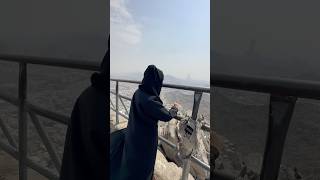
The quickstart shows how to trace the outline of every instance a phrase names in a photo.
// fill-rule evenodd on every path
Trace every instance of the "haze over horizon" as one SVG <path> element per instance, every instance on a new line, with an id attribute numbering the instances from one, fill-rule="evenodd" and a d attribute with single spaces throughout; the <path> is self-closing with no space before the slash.
<path id="1" fill-rule="evenodd" d="M 174 84 L 191 86 L 206 87 L 210 87 L 210 80 L 204 80 L 194 79 L 190 76 L 188 76 L 184 78 L 180 78 L 170 74 L 164 74 L 164 83 L 170 84 Z M 143 78 L 143 72 L 127 72 L 129 73 L 124 73 L 110 74 L 110 78 L 123 79 L 133 80 L 137 81 L 141 81 Z"/>
<path id="2" fill-rule="evenodd" d="M 11 0 L 0 2 L 0 19 L 1 23 L 0 34 L 0 54 L 26 55 L 31 56 L 75 59 L 90 60 L 100 62 L 105 54 L 107 47 L 107 37 L 109 33 L 109 5 L 108 1 L 69 0 L 63 1 L 52 1 L 32 0 L 26 1 Z"/>
<path id="3" fill-rule="evenodd" d="M 320 25 L 317 20 L 320 15 L 319 6 L 319 1 L 301 1 L 297 0 L 269 1 L 260 2 L 252 0 L 245 0 L 239 1 L 235 0 L 221 1 L 214 1 L 212 12 L 214 24 L 211 35 L 215 36 L 212 40 L 211 59 L 211 71 L 232 74 L 241 74 L 263 76 L 267 76 L 320 81 L 319 64 L 320 37 L 319 35 Z"/>
<path id="4" fill-rule="evenodd" d="M 111 43 L 111 60 L 110 64 L 111 74 L 139 72 L 143 72 L 149 64 L 153 64 L 160 68 L 165 74 L 169 74 L 179 78 L 184 79 L 189 76 L 193 79 L 209 81 L 210 77 L 210 0 L 204 0 L 197 1 L 187 0 L 182 2 L 175 0 L 154 1 L 138 0 L 134 1 L 130 0 L 111 0 L 110 7 L 111 23 L 110 21 Z"/>

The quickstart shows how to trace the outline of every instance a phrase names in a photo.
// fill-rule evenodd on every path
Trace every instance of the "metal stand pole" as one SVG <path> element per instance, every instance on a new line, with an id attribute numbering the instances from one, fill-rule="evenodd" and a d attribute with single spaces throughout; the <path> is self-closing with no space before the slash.
<path id="1" fill-rule="evenodd" d="M 296 97 L 280 96 L 271 95 L 270 99 L 269 114 L 269 121 L 267 138 L 264 155 L 263 163 L 260 175 L 260 180 L 277 180 L 278 175 L 281 162 L 282 152 L 283 154 L 283 148 L 285 141 L 288 129 L 294 109 L 295 103 L 297 99 Z"/>
<path id="2" fill-rule="evenodd" d="M 192 115 L 192 119 L 195 121 L 196 121 L 199 108 L 201 100 L 202 94 L 202 92 L 195 92 L 194 95 L 194 99 Z M 189 157 L 188 159 L 185 159 L 183 163 L 183 167 L 182 178 L 180 179 L 184 180 L 187 180 L 189 174 L 191 161 Z"/>
<path id="3" fill-rule="evenodd" d="M 26 63 L 20 63 L 19 66 L 19 180 L 27 180 L 27 168 L 26 164 L 27 154 L 27 120 L 25 103 L 26 99 L 27 83 L 27 67 Z"/>

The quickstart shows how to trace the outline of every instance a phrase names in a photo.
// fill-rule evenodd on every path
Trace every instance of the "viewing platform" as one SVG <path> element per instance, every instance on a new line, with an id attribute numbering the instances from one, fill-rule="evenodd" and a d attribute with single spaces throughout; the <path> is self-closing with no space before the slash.
<path id="1" fill-rule="evenodd" d="M 58 180 L 58 173 L 61 166 L 61 160 L 50 140 L 46 131 L 44 131 L 42 123 L 38 117 L 44 117 L 65 126 L 69 120 L 69 115 L 54 112 L 28 101 L 27 96 L 27 69 L 29 64 L 34 64 L 38 65 L 94 71 L 99 70 L 99 63 L 92 61 L 83 61 L 47 58 L 18 56 L 4 55 L 0 55 L 0 60 L 15 63 L 19 65 L 18 76 L 18 92 L 17 96 L 7 95 L 9 94 L 0 90 L 0 99 L 18 108 L 17 114 L 18 124 L 17 128 L 19 139 L 18 143 L 12 136 L 6 123 L 0 117 L 0 128 L 5 136 L 6 140 L 1 139 L 0 144 L 1 153 L 6 152 L 6 154 L 16 159 L 19 167 L 19 180 L 28 180 L 27 168 L 30 168 L 48 179 Z M 265 147 L 263 159 L 263 163 L 260 174 L 260 180 L 276 180 L 279 173 L 280 165 L 283 151 L 283 147 L 286 141 L 286 137 L 294 109 L 295 103 L 298 98 L 320 99 L 320 83 L 312 81 L 286 79 L 276 78 L 254 77 L 235 75 L 228 75 L 211 73 L 211 97 L 215 91 L 215 87 L 219 87 L 242 90 L 266 93 L 270 95 L 270 108 L 268 116 L 269 122 Z M 55 172 L 37 163 L 27 156 L 27 117 L 29 117 L 41 139 L 52 161 Z M 194 97 L 192 118 L 197 117 L 198 106 L 201 100 L 201 94 L 210 92 L 210 88 L 197 88 L 177 85 L 165 84 L 164 87 L 194 91 Z M 124 99 L 130 100 L 130 97 L 122 96 L 119 92 L 119 88 L 116 88 L 116 92 L 110 92 L 117 96 L 117 102 L 109 107 L 116 112 L 115 119 L 116 123 L 121 123 L 119 117 L 127 118 L 127 114 L 120 112 L 118 108 Z M 182 176 L 185 180 L 189 172 L 189 162 L 195 162 L 204 169 L 210 171 L 210 166 L 204 163 L 195 157 L 191 157 L 190 161 L 184 164 Z M 211 169 L 211 176 L 216 180 L 230 180 L 235 178 L 232 174 L 228 174 L 222 171 Z M 140 83 L 137 81 L 110 79 L 118 84 L 123 82 L 130 83 Z M 159 141 L 175 148 L 175 145 L 164 139 L 159 136 Z M 203 126 L 202 131 L 210 131 L 209 127 Z"/>
<path id="2" fill-rule="evenodd" d="M 111 129 L 121 129 L 126 127 L 126 121 L 128 120 L 129 108 L 123 101 L 131 101 L 131 97 L 126 96 L 121 93 L 120 86 L 119 84 L 121 83 L 140 84 L 140 81 L 127 80 L 119 79 L 110 79 L 111 82 L 115 82 L 115 91 L 111 90 L 110 92 L 115 98 L 115 103 L 110 97 L 110 109 L 112 110 L 110 113 L 110 119 Z M 192 116 L 191 114 L 192 119 L 196 120 L 197 118 L 202 96 L 204 92 L 205 93 L 210 94 L 210 88 L 195 87 L 171 84 L 163 84 L 163 88 L 167 88 L 179 90 L 184 90 L 193 92 L 193 97 Z M 186 160 L 183 162 L 181 180 L 188 180 L 188 175 L 190 171 L 190 165 L 193 170 L 195 165 L 206 171 L 207 177 L 208 179 L 210 170 L 209 159 L 207 163 L 202 161 L 198 158 L 192 155 L 191 158 Z M 162 143 L 172 148 L 172 149 L 176 149 L 177 145 L 163 137 L 159 134 L 159 143 Z M 202 131 L 210 132 L 210 127 L 208 124 L 204 124 L 201 128 Z M 124 112 L 119 111 L 121 106 Z M 155 173 L 157 172 L 156 168 Z M 157 161 L 156 166 L 157 168 Z"/>
<path id="3" fill-rule="evenodd" d="M 0 90 L 0 99 L 14 106 L 18 107 L 17 115 L 18 121 L 18 126 L 17 130 L 18 134 L 18 143 L 16 141 L 5 122 L 0 117 L 0 128 L 7 139 L 0 139 L 0 145 L 1 153 L 5 152 L 7 154 L 2 158 L 12 157 L 12 164 L 17 165 L 18 174 L 19 180 L 36 179 L 38 173 L 40 178 L 46 177 L 51 180 L 58 180 L 61 163 L 61 154 L 56 151 L 56 148 L 51 141 L 48 134 L 45 130 L 42 122 L 39 118 L 45 118 L 66 127 L 67 124 L 70 118 L 69 114 L 64 114 L 49 110 L 41 106 L 35 104 L 29 101 L 27 91 L 28 75 L 27 70 L 29 65 L 36 65 L 60 68 L 68 68 L 87 71 L 98 71 L 100 63 L 92 61 L 86 61 L 63 59 L 47 58 L 24 56 L 0 55 L 0 61 L 10 62 L 18 65 L 18 95 L 14 96 L 11 94 Z M 49 169 L 28 156 L 27 147 L 28 149 L 28 126 L 27 119 L 30 119 L 30 124 L 34 125 L 35 131 L 39 136 L 52 162 L 53 169 Z M 192 116 L 195 120 L 197 113 L 201 99 L 202 93 L 211 93 L 209 88 L 192 87 L 177 85 L 165 84 L 164 87 L 169 88 L 174 88 L 184 90 L 194 91 L 194 102 Z M 197 163 L 201 167 L 207 171 L 211 170 L 209 164 L 204 163 L 195 157 L 191 157 L 184 165 L 182 175 L 183 180 L 187 179 L 189 172 L 189 166 L 191 161 Z M 134 83 L 139 83 L 138 81 L 120 80 L 116 80 L 112 79 L 111 81 L 121 82 Z M 160 137 L 160 140 L 175 149 L 175 145 Z M 126 115 L 116 111 L 116 122 L 119 122 L 119 116 L 127 117 Z M 209 126 L 203 126 L 202 128 L 205 132 L 210 130 Z M 119 97 L 124 98 L 118 93 L 118 99 L 116 104 L 119 105 Z M 114 94 L 118 92 L 110 92 Z M 33 170 L 26 170 L 29 168 Z M 112 105 L 109 106 L 113 109 Z M 35 171 L 35 177 L 33 175 Z M 115 106 L 115 111 L 117 106 Z"/>

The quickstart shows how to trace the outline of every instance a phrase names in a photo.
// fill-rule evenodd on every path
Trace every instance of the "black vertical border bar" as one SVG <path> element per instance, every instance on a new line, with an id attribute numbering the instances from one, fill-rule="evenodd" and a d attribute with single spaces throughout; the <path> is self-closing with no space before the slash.
<path id="1" fill-rule="evenodd" d="M 19 180 L 27 180 L 27 166 L 26 162 L 27 158 L 27 118 L 26 109 L 27 79 L 27 64 L 25 63 L 19 63 Z"/>

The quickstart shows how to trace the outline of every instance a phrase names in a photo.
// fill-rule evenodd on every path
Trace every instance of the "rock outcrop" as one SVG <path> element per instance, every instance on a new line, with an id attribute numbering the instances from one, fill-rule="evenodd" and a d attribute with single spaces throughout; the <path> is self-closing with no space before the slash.
<path id="1" fill-rule="evenodd" d="M 195 156 L 202 161 L 208 164 L 209 164 L 210 153 L 210 146 L 209 133 L 199 130 L 197 134 L 197 142 L 198 140 L 197 146 L 193 153 L 194 157 Z M 178 138 L 177 134 L 178 122 L 177 120 L 172 120 L 168 123 L 159 123 L 159 135 L 163 136 L 165 138 L 176 145 L 178 145 Z M 172 148 L 164 143 L 162 143 L 161 146 L 163 150 L 166 157 L 177 164 L 178 166 L 182 167 L 183 163 L 181 162 L 183 161 L 177 154 L 177 150 Z M 209 172 L 202 168 L 194 162 L 191 162 L 190 171 L 193 176 L 197 179 L 205 179 L 209 177 Z"/>
<path id="2" fill-rule="evenodd" d="M 177 150 L 170 147 L 160 142 L 163 152 L 158 151 L 157 156 L 155 168 L 155 178 L 166 180 L 167 179 L 173 180 L 177 179 L 178 180 L 181 178 L 182 170 L 182 164 L 183 166 L 182 160 L 177 154 Z M 210 141 L 208 132 L 199 131 L 197 135 L 198 142 L 198 146 L 193 154 L 199 159 L 208 164 L 209 164 Z M 176 145 L 178 145 L 177 129 L 179 121 L 174 119 L 167 123 L 159 122 L 159 135 L 167 139 Z M 190 171 L 192 180 L 194 176 L 197 179 L 203 180 L 209 177 L 209 172 L 203 169 L 196 164 L 192 162 L 191 163 Z M 117 129 L 121 129 L 127 127 L 127 121 L 123 118 L 119 116 L 120 123 L 115 127 L 112 121 L 110 124 L 111 133 L 112 132 Z M 116 119 L 115 118 L 115 113 L 112 112 L 110 115 L 112 120 Z M 168 159 L 173 162 L 168 162 L 167 158 Z M 171 176 L 170 173 L 174 173 Z M 156 177 L 156 172 L 158 173 Z"/>
<path id="3" fill-rule="evenodd" d="M 157 153 L 156 162 L 154 170 L 154 179 L 157 180 L 180 180 L 182 173 L 182 168 L 178 167 L 175 163 L 171 162 L 168 162 L 164 155 L 158 150 Z M 189 174 L 188 180 L 194 180 L 194 178 Z"/>
<path id="4" fill-rule="evenodd" d="M 234 144 L 224 137 L 217 135 L 214 137 L 216 141 L 212 144 L 219 155 L 215 163 L 215 169 L 234 176 L 238 180 L 258 180 L 260 171 L 262 166 L 263 158 L 262 154 L 258 153 L 250 153 L 246 155 L 241 155 L 237 150 Z M 302 180 L 303 176 L 297 168 L 281 165 L 279 173 L 278 180 Z"/>

